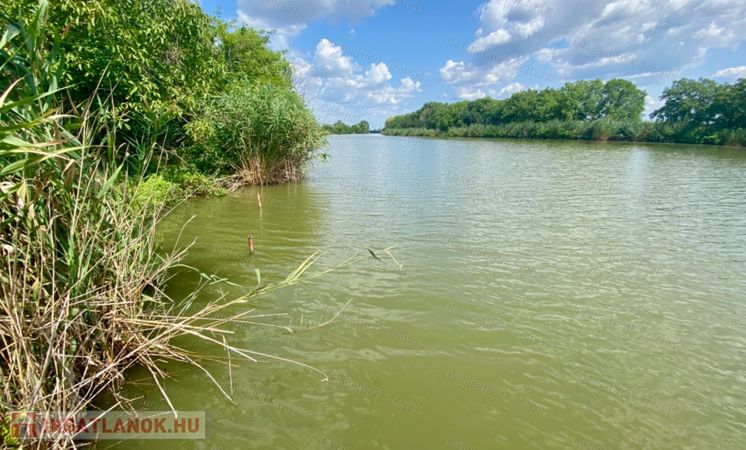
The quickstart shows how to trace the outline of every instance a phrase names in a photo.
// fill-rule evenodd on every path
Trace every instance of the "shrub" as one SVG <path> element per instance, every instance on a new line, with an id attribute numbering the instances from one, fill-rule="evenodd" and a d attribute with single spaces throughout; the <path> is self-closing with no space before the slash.
<path id="1" fill-rule="evenodd" d="M 240 184 L 264 184 L 299 180 L 302 176 L 301 169 L 325 142 L 325 133 L 314 117 L 297 94 L 288 88 L 271 84 L 255 85 L 237 83 L 208 106 L 200 118 L 187 126 L 187 131 L 195 143 L 185 154 L 185 159 L 207 173 L 229 174 L 238 171 Z"/>
<path id="2" fill-rule="evenodd" d="M 171 181 L 166 180 L 162 175 L 157 174 L 150 176 L 142 182 L 134 185 L 134 200 L 136 204 L 142 207 L 160 207 L 177 202 L 179 200 L 185 198 L 185 194 L 182 190 L 179 185 Z"/>
<path id="3" fill-rule="evenodd" d="M 181 189 L 189 196 L 210 197 L 217 197 L 226 195 L 227 191 L 218 185 L 216 180 L 203 174 L 196 172 L 189 172 L 181 175 L 174 180 L 180 184 Z"/>
<path id="4" fill-rule="evenodd" d="M 160 252 L 155 232 L 160 209 L 141 207 L 152 199 L 168 202 L 182 189 L 157 173 L 145 181 L 125 170 L 134 156 L 122 151 L 115 132 L 100 124 L 108 122 L 88 113 L 82 117 L 59 114 L 61 101 L 54 96 L 60 83 L 54 51 L 48 53 L 38 44 L 46 42 L 45 1 L 41 0 L 27 32 L 23 27 L 5 31 L 0 42 L 0 70 L 19 74 L 0 93 L 0 279 L 0 439 L 0 448 L 18 444 L 8 435 L 10 411 L 56 411 L 72 413 L 95 407 L 92 402 L 105 392 L 116 390 L 129 368 L 138 365 L 147 370 L 159 387 L 166 373 L 159 365 L 167 361 L 185 363 L 206 371 L 197 354 L 174 344 L 174 339 L 185 336 L 201 339 L 246 360 L 255 361 L 249 349 L 238 349 L 216 339 L 225 324 L 235 320 L 246 320 L 253 310 L 241 306 L 239 313 L 227 313 L 259 293 L 294 283 L 318 256 L 312 256 L 282 282 L 258 287 L 245 296 L 230 302 L 213 302 L 202 308 L 187 310 L 201 288 L 178 304 L 164 294 L 163 286 L 184 251 Z M 86 445 L 61 432 L 48 441 L 24 442 L 22 448 L 75 448 Z M 185 185 L 204 186 L 204 177 L 185 176 Z M 140 148 L 155 150 L 159 144 L 141 139 Z M 110 156 L 122 152 L 123 162 Z M 104 103 L 97 112 L 104 113 L 108 107 Z M 214 282 L 213 278 L 201 273 L 201 278 Z M 117 395 L 116 402 L 130 403 Z"/>

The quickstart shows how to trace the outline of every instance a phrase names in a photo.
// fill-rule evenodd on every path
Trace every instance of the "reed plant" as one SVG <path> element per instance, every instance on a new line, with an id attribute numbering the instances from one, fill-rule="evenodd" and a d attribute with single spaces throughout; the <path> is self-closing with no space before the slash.
<path id="1" fill-rule="evenodd" d="M 301 97 L 287 87 L 270 84 L 254 84 L 238 82 L 211 103 L 200 118 L 186 126 L 195 143 L 188 159 L 195 162 L 202 171 L 229 175 L 230 185 L 260 185 L 302 180 L 304 165 L 313 158 L 317 149 L 325 144 L 325 132 L 305 105 Z"/>
<path id="2" fill-rule="evenodd" d="M 159 165 L 163 151 L 156 142 L 139 142 L 139 149 L 149 149 L 148 153 L 130 151 L 131 142 L 120 143 L 111 121 L 120 119 L 121 108 L 107 108 L 107 99 L 94 98 L 78 108 L 79 114 L 64 114 L 57 99 L 65 93 L 59 86 L 61 67 L 45 33 L 45 0 L 27 25 L 8 26 L 0 39 L 3 90 L 0 94 L 0 320 L 0 447 L 47 448 L 72 448 L 81 444 L 62 434 L 52 441 L 19 442 L 8 432 L 10 411 L 63 411 L 71 415 L 91 407 L 91 402 L 104 392 L 113 392 L 119 406 L 128 403 L 116 393 L 127 369 L 136 365 L 146 368 L 159 388 L 167 374 L 161 367 L 164 361 L 177 361 L 193 365 L 215 380 L 203 365 L 201 357 L 175 344 L 174 337 L 187 336 L 214 344 L 218 350 L 249 361 L 274 358 L 317 370 L 300 363 L 230 345 L 227 324 L 262 321 L 247 305 L 250 297 L 297 282 L 316 259 L 312 256 L 282 282 L 262 286 L 235 300 L 217 299 L 198 309 L 192 306 L 199 289 L 188 299 L 172 300 L 163 290 L 185 250 L 166 252 L 159 248 L 155 232 L 159 219 L 164 216 L 163 202 L 142 201 L 146 168 Z M 202 273 L 204 284 L 218 281 Z"/>

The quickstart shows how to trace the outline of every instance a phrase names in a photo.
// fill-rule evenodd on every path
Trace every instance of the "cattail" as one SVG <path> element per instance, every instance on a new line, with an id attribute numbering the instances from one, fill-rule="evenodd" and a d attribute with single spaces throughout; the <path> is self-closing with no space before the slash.
<path id="1" fill-rule="evenodd" d="M 254 252 L 254 248 L 253 235 L 249 234 L 248 237 L 248 245 L 249 251 L 252 255 Z"/>

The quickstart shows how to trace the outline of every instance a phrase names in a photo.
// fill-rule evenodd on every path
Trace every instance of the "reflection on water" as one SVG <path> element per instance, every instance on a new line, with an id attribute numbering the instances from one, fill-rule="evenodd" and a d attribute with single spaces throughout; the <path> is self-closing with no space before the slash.
<path id="1" fill-rule="evenodd" d="M 330 138 L 332 161 L 316 164 L 305 183 L 250 190 L 219 199 L 192 201 L 177 210 L 161 228 L 165 248 L 196 241 L 186 263 L 225 278 L 238 286 L 208 286 L 196 303 L 244 294 L 256 286 L 258 268 L 263 281 L 280 280 L 314 251 L 323 251 L 314 273 L 331 268 L 355 255 L 360 257 L 330 273 L 253 300 L 249 307 L 263 314 L 285 314 L 266 321 L 298 329 L 293 335 L 279 328 L 246 324 L 233 325 L 231 341 L 239 346 L 311 364 L 328 373 L 329 381 L 302 367 L 270 360 L 254 364 L 235 360 L 231 373 L 217 362 L 207 364 L 227 387 L 232 378 L 233 405 L 200 372 L 181 366 L 163 367 L 175 375 L 165 386 L 177 409 L 207 411 L 209 420 L 206 441 L 168 443 L 173 448 L 340 449 L 466 449 L 743 448 L 746 431 L 746 153 L 737 149 L 568 142 L 442 140 L 354 136 Z M 134 405 L 142 409 L 168 408 L 142 372 L 134 371 L 126 393 L 144 397 Z M 198 275 L 182 270 L 167 287 L 174 298 L 185 297 L 199 282 Z M 162 448 L 157 442 L 125 442 L 117 448 Z M 253 234 L 257 253 L 246 254 L 246 235 Z M 328 325 L 315 329 L 335 316 L 350 298 L 354 300 Z M 205 350 L 199 342 L 184 342 L 196 351 Z M 263 209 L 257 207 L 257 191 L 262 193 Z"/>

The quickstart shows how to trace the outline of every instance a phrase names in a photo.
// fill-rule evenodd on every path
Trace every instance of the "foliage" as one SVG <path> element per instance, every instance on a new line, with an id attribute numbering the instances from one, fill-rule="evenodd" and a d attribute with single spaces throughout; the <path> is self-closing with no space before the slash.
<path id="1" fill-rule="evenodd" d="M 253 85 L 241 82 L 235 84 L 206 107 L 202 116 L 188 126 L 188 132 L 196 144 L 189 150 L 187 158 L 195 163 L 198 168 L 204 172 L 227 174 L 239 171 L 244 182 L 251 184 L 262 184 L 298 180 L 301 176 L 300 168 L 314 156 L 315 150 L 324 144 L 324 132 L 298 95 L 285 87 L 268 84 Z"/>
<path id="2" fill-rule="evenodd" d="M 193 153 L 181 150 L 193 145 L 184 128 L 196 118 L 203 117 L 205 106 L 238 84 L 269 84 L 292 92 L 291 67 L 282 53 L 268 48 L 268 35 L 234 23 L 227 23 L 204 13 L 196 2 L 188 0 L 94 0 L 83 2 L 75 0 L 58 0 L 46 6 L 44 27 L 31 37 L 39 50 L 48 53 L 54 50 L 59 54 L 53 66 L 10 64 L 1 69 L 0 88 L 8 88 L 8 80 L 15 79 L 30 71 L 40 80 L 44 71 L 58 73 L 58 86 L 69 86 L 64 95 L 57 98 L 63 110 L 79 113 L 85 104 L 96 110 L 96 119 L 106 122 L 103 129 L 115 129 L 128 144 L 120 146 L 117 158 L 123 160 L 122 152 L 139 154 L 139 160 L 149 153 L 148 143 L 156 141 L 184 157 Z M 39 0 L 10 0 L 3 11 L 8 16 L 0 18 L 1 25 L 23 28 L 29 24 Z M 178 158 L 171 158 L 172 162 L 200 165 Z M 97 97 L 94 102 L 89 101 L 93 94 Z M 136 164 L 128 170 L 140 168 Z M 105 103 L 109 108 L 99 109 Z"/>
<path id="3" fill-rule="evenodd" d="M 218 197 L 226 195 L 227 191 L 218 185 L 214 179 L 198 172 L 192 171 L 188 172 L 180 173 L 170 178 L 180 187 L 186 197 L 198 196 L 201 197 Z"/>
<path id="4" fill-rule="evenodd" d="M 664 90 L 661 99 L 665 101 L 665 105 L 653 113 L 653 117 L 660 122 L 668 124 L 679 124 L 681 130 L 677 140 L 684 142 L 701 142 L 715 144 L 729 144 L 743 142 L 742 131 L 746 126 L 746 79 L 742 79 L 734 84 L 720 84 L 708 79 L 693 80 L 683 79 L 674 82 L 672 86 Z"/>
<path id="5" fill-rule="evenodd" d="M 598 119 L 591 121 L 569 120 L 564 121 L 556 120 L 545 122 L 514 122 L 495 125 L 471 125 L 467 127 L 450 128 L 446 131 L 419 128 L 385 129 L 383 134 L 395 136 L 456 137 L 508 138 L 551 139 L 628 141 L 672 142 L 678 128 L 662 124 L 629 120 Z"/>
<path id="6" fill-rule="evenodd" d="M 431 102 L 427 103 L 416 112 L 389 118 L 386 122 L 386 129 L 421 128 L 440 130 L 444 132 L 450 129 L 478 125 L 494 125 L 517 122 L 547 122 L 557 120 L 596 120 L 606 118 L 616 120 L 639 121 L 644 107 L 645 92 L 638 89 L 629 81 L 615 79 L 604 83 L 599 80 L 568 83 L 559 89 L 527 90 L 516 93 L 504 101 L 487 98 L 450 104 Z"/>
<path id="7" fill-rule="evenodd" d="M 60 80 L 61 85 L 70 86 L 66 96 L 73 111 L 96 91 L 105 92 L 114 105 L 138 121 L 146 121 L 147 116 L 157 114 L 170 120 L 183 117 L 196 111 L 201 103 L 223 78 L 224 67 L 215 63 L 218 56 L 213 21 L 193 2 L 186 0 L 121 1 L 111 0 L 95 0 L 83 2 L 75 0 L 59 0 L 50 3 L 46 25 L 49 31 L 56 34 L 62 64 L 65 69 Z M 28 17 L 27 12 L 35 9 L 36 0 L 9 0 L 8 10 L 13 18 Z M 54 43 L 50 40 L 43 44 L 48 48 Z M 141 123 L 125 125 L 139 127 Z"/>
<path id="8" fill-rule="evenodd" d="M 262 285 L 241 298 L 227 302 L 213 302 L 196 310 L 190 306 L 200 289 L 178 304 L 164 294 L 163 286 L 184 252 L 160 253 L 154 233 L 160 216 L 159 205 L 146 201 L 153 195 L 168 199 L 174 192 L 174 183 L 156 173 L 145 181 L 143 173 L 125 168 L 144 168 L 160 149 L 158 143 L 139 136 L 138 147 L 152 152 L 148 155 L 133 155 L 118 141 L 117 130 L 109 127 L 118 107 L 111 104 L 82 104 L 82 115 L 60 113 L 68 93 L 60 87 L 59 40 L 47 47 L 46 0 L 41 0 L 24 25 L 6 27 L 0 41 L 4 90 L 0 92 L 0 252 L 3 262 L 0 266 L 0 427 L 1 446 L 13 446 L 18 443 L 8 436 L 8 411 L 46 411 L 75 413 L 95 407 L 91 403 L 105 391 L 115 390 L 131 367 L 138 365 L 148 371 L 159 388 L 166 374 L 161 365 L 165 362 L 190 364 L 214 380 L 198 355 L 173 344 L 175 338 L 189 336 L 218 346 L 221 351 L 256 363 L 258 357 L 290 361 L 230 345 L 225 339 L 224 325 L 235 321 L 254 323 L 265 315 L 252 316 L 252 310 L 244 307 L 249 298 L 275 288 L 295 283 L 317 258 L 312 256 L 280 283 Z M 22 448 L 76 448 L 89 443 L 75 442 L 71 435 L 57 434 L 50 441 L 24 441 Z M 205 189 L 206 177 L 182 172 L 182 186 Z M 132 400 L 117 397 L 113 408 L 124 407 Z M 200 273 L 210 286 L 221 281 Z M 316 371 L 303 363 L 294 363 Z"/>
<path id="9" fill-rule="evenodd" d="M 366 134 L 370 133 L 370 127 L 367 121 L 364 120 L 354 125 L 348 125 L 339 120 L 335 124 L 331 125 L 323 125 L 323 129 L 327 132 L 331 134 Z"/>
<path id="10" fill-rule="evenodd" d="M 646 92 L 637 88 L 634 83 L 627 80 L 619 79 L 614 79 L 605 83 L 603 90 L 600 112 L 599 116 L 608 118 L 614 120 L 639 121 L 644 110 L 644 105 Z"/>
<path id="11" fill-rule="evenodd" d="M 269 35 L 244 26 L 236 27 L 232 24 L 218 23 L 217 32 L 220 44 L 220 52 L 225 63 L 227 76 L 226 83 L 230 83 L 238 81 L 270 83 L 279 86 L 292 88 L 292 69 L 282 52 L 274 51 L 268 48 Z"/>
<path id="12" fill-rule="evenodd" d="M 551 139 L 577 139 L 616 140 L 744 145 L 744 136 L 746 128 L 746 79 L 733 84 L 718 84 L 711 80 L 679 80 L 663 92 L 664 106 L 653 114 L 657 122 L 643 122 L 640 118 L 644 108 L 645 93 L 629 81 L 616 79 L 604 83 L 598 80 L 567 83 L 561 89 L 528 90 L 519 92 L 504 100 L 485 98 L 469 102 L 445 103 L 426 103 L 417 112 L 388 118 L 383 133 L 391 135 L 428 136 L 499 137 Z"/>
<path id="13" fill-rule="evenodd" d="M 155 174 L 146 178 L 144 181 L 140 182 L 133 187 L 134 196 L 134 202 L 141 207 L 153 207 L 157 208 L 172 204 L 186 197 L 178 184 L 167 180 L 161 174 Z"/>
<path id="14" fill-rule="evenodd" d="M 227 192 L 224 188 L 220 187 L 216 180 L 198 172 L 168 170 L 163 173 L 152 174 L 141 180 L 137 179 L 131 187 L 133 201 L 136 206 L 142 208 L 158 209 L 172 205 L 192 197 L 215 197 L 224 196 Z"/>

